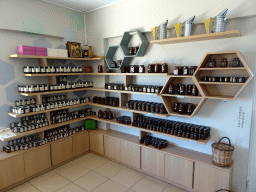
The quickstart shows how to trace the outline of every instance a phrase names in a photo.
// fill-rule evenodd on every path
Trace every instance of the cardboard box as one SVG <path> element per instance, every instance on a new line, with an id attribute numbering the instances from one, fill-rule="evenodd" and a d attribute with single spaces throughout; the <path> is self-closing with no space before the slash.
<path id="1" fill-rule="evenodd" d="M 56 57 L 58 57 L 58 50 L 56 49 L 51 48 L 47 48 L 47 56 Z"/>
<path id="2" fill-rule="evenodd" d="M 58 55 L 58 57 L 68 57 L 68 51 L 63 49 L 57 49 Z"/>
<path id="3" fill-rule="evenodd" d="M 41 47 L 36 47 L 36 55 L 39 56 L 47 56 L 47 48 Z"/>
<path id="4" fill-rule="evenodd" d="M 28 46 L 20 45 L 21 46 L 17 46 L 17 54 L 24 55 L 36 55 L 36 47 L 32 46 Z"/>

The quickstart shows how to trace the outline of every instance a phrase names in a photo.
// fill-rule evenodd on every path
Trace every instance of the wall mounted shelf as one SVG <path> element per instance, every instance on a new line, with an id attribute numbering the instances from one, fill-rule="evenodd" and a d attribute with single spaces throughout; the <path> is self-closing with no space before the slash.
<path id="1" fill-rule="evenodd" d="M 238 30 L 234 30 L 232 31 L 228 31 L 216 33 L 202 34 L 189 36 L 183 37 L 175 37 L 166 39 L 158 40 L 153 40 L 149 43 L 162 45 L 166 44 L 170 44 L 183 43 L 197 41 L 204 41 L 209 40 L 222 39 L 227 38 L 240 37 L 241 35 L 241 34 Z"/>
<path id="2" fill-rule="evenodd" d="M 109 76 L 107 75 L 112 76 L 168 76 L 171 74 L 167 73 L 48 73 L 44 74 L 23 74 L 23 76 L 34 77 L 52 76 L 88 76 Z"/>
<path id="3" fill-rule="evenodd" d="M 15 58 L 30 59 L 48 59 L 63 60 L 75 60 L 88 61 L 93 60 L 91 61 L 100 60 L 104 60 L 105 57 L 103 56 L 96 57 L 90 58 L 79 58 L 63 57 L 59 57 L 43 56 L 39 56 L 27 55 L 23 55 L 13 54 L 8 56 L 10 57 L 8 58 Z"/>
<path id="4" fill-rule="evenodd" d="M 218 99 L 231 100 L 236 98 L 250 81 L 254 77 L 240 53 L 236 51 L 230 51 L 228 52 L 219 52 L 207 53 L 196 71 L 193 77 L 204 94 L 205 98 L 214 99 Z M 245 77 L 246 79 L 245 83 L 222 82 L 210 82 L 202 81 L 202 76 L 216 76 L 227 77 L 225 76 L 232 77 Z M 238 67 L 231 67 L 231 64 L 234 58 L 239 58 L 242 66 Z M 228 68 L 220 68 L 220 63 L 223 58 L 227 59 L 228 63 Z M 215 59 L 217 66 L 214 68 L 208 68 L 208 63 L 210 59 Z"/>

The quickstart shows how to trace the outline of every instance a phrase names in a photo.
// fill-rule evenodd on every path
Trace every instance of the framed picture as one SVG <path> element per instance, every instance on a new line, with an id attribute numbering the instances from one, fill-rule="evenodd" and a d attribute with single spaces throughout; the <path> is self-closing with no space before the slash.
<path id="1" fill-rule="evenodd" d="M 73 42 L 67 42 L 66 45 L 66 47 L 68 51 L 69 57 L 77 58 L 82 57 L 82 54 L 81 43 Z"/>

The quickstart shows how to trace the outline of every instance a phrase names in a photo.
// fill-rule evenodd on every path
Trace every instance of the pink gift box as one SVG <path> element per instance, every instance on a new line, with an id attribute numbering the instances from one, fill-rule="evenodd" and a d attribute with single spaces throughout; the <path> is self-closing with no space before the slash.
<path id="1" fill-rule="evenodd" d="M 18 46 L 17 47 L 17 54 L 24 55 L 36 55 L 36 47 L 31 46 L 27 46 L 22 45 Z"/>
<path id="2" fill-rule="evenodd" d="M 36 55 L 39 56 L 47 56 L 47 48 L 41 47 L 36 47 Z"/>

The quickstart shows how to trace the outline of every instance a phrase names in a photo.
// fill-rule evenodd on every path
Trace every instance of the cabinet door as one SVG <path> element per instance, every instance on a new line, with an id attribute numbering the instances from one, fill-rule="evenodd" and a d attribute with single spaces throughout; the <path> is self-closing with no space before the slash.
<path id="1" fill-rule="evenodd" d="M 98 153 L 104 155 L 103 137 L 103 135 L 95 133 L 90 132 L 90 150 Z"/>
<path id="2" fill-rule="evenodd" d="M 141 169 L 145 171 L 159 176 L 164 177 L 164 153 L 160 151 L 157 151 L 153 149 L 146 147 L 141 147 Z"/>
<path id="3" fill-rule="evenodd" d="M 193 175 L 193 161 L 188 160 L 172 155 L 165 154 L 165 178 L 173 182 L 189 188 L 192 189 Z"/>
<path id="4" fill-rule="evenodd" d="M 231 173 L 225 170 L 221 170 L 220 168 L 216 167 L 210 166 L 203 164 L 195 162 L 195 168 L 194 183 L 194 187 L 196 191 L 201 192 L 214 192 L 220 189 L 225 189 L 230 190 L 230 177 Z"/>
<path id="5" fill-rule="evenodd" d="M 30 152 L 25 153 L 24 156 L 25 168 L 26 178 L 31 176 L 35 174 L 43 171 L 51 167 L 50 146 L 51 145 L 47 145 L 42 147 L 41 147 Z"/>
<path id="6" fill-rule="evenodd" d="M 76 135 L 72 138 L 73 140 L 73 155 L 76 156 L 85 152 L 89 150 L 89 133 L 87 131 L 83 131 L 83 132 Z"/>
<path id="7" fill-rule="evenodd" d="M 22 155 L 18 155 L 14 157 L 12 157 L 2 161 L 0 161 L 0 190 L 18 182 L 24 179 L 25 179 L 24 163 L 23 154 Z"/>
<path id="8" fill-rule="evenodd" d="M 69 159 L 73 157 L 72 146 L 72 136 L 71 138 L 67 138 L 58 142 L 51 144 L 51 149 L 52 161 L 52 165 L 54 166 Z"/>
<path id="9" fill-rule="evenodd" d="M 120 140 L 118 139 L 107 136 L 104 136 L 104 141 L 105 155 L 116 160 L 120 161 Z"/>
<path id="10" fill-rule="evenodd" d="M 125 163 L 131 166 L 138 168 L 140 168 L 140 146 L 133 143 L 122 141 L 121 144 L 121 162 Z"/>

